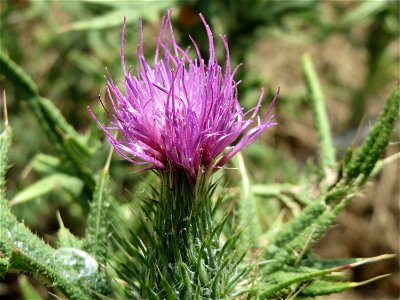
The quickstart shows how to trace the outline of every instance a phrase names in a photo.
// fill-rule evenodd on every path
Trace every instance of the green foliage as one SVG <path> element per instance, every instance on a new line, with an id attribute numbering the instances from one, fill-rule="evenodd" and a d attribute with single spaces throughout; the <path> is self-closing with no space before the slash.
<path id="1" fill-rule="evenodd" d="M 216 31 L 228 34 L 234 62 L 248 62 L 260 37 L 284 36 L 294 28 L 307 31 L 310 21 L 316 29 L 305 41 L 328 39 L 328 33 L 344 34 L 348 40 L 353 40 L 351 29 L 361 23 L 371 27 L 365 47 L 368 58 L 368 73 L 358 91 L 345 87 L 346 92 L 337 85 L 330 88 L 318 76 L 310 55 L 304 56 L 302 64 L 307 92 L 306 98 L 310 100 L 319 149 L 318 162 L 301 170 L 296 161 L 281 149 L 267 146 L 262 141 L 238 156 L 239 160 L 232 163 L 239 171 L 221 170 L 222 178 L 216 179 L 210 175 L 197 186 L 178 174 L 132 173 L 131 167 L 109 157 L 105 167 L 97 172 L 106 155 L 106 147 L 100 147 L 99 132 L 90 128 L 84 135 L 77 128 L 87 127 L 83 99 L 97 99 L 103 65 L 107 65 L 114 76 L 120 35 L 108 29 L 122 24 L 124 14 L 129 24 L 135 24 L 141 15 L 146 23 L 156 22 L 161 11 L 175 2 L 169 1 L 160 2 L 82 1 L 67 5 L 57 4 L 55 19 L 65 14 L 70 17 L 66 25 L 54 26 L 50 17 L 37 44 L 48 51 L 29 53 L 11 36 L 19 31 L 18 26 L 11 26 L 0 35 L 4 46 L 0 53 L 0 72 L 15 94 L 12 103 L 13 115 L 22 129 L 28 125 L 17 110 L 22 99 L 27 105 L 50 142 L 49 147 L 38 142 L 37 148 L 48 153 L 35 154 L 22 173 L 21 179 L 33 170 L 33 174 L 26 184 L 13 173 L 8 182 L 10 202 L 6 193 L 6 171 L 10 164 L 8 157 L 18 144 L 11 149 L 12 129 L 7 123 L 0 135 L 0 276 L 17 272 L 34 276 L 57 293 L 70 299 L 122 298 L 133 299 L 233 299 L 237 298 L 284 299 L 311 297 L 340 292 L 381 278 L 385 275 L 361 282 L 348 282 L 343 271 L 364 264 L 392 258 L 388 255 L 365 259 L 340 259 L 328 261 L 317 259 L 313 253 L 313 246 L 328 230 L 337 216 L 352 200 L 353 196 L 376 172 L 379 160 L 388 143 L 399 112 L 400 88 L 396 87 L 388 98 L 382 112 L 360 148 L 350 147 L 340 162 L 335 159 L 341 149 L 335 149 L 320 82 L 324 83 L 326 99 L 330 96 L 354 95 L 352 102 L 355 120 L 363 113 L 369 93 L 375 95 L 379 85 L 384 85 L 394 69 L 384 51 L 397 32 L 395 7 L 388 1 L 355 4 L 342 15 L 340 5 L 332 6 L 333 11 L 344 16 L 338 21 L 323 18 L 318 1 L 285 2 L 273 1 L 255 1 L 244 11 L 241 1 L 195 1 L 178 3 L 183 7 L 175 19 L 183 40 L 187 28 L 196 32 L 198 23 L 193 18 L 193 29 L 186 25 L 185 13 L 193 13 L 199 8 Z M 43 232 L 35 228 L 31 230 L 16 218 L 38 198 L 44 199 L 38 205 L 35 201 L 32 214 L 48 210 L 52 217 L 56 208 L 59 227 L 56 237 L 48 243 L 39 237 Z M 51 16 L 52 4 L 32 1 L 30 8 L 8 15 L 7 7 L 2 14 L 10 24 L 19 19 L 38 21 L 38 16 Z M 304 96 L 288 88 L 281 98 L 277 113 L 283 125 L 292 116 L 285 110 L 299 114 Z M 236 78 L 245 81 L 239 87 L 244 104 L 250 106 L 255 90 L 261 81 L 259 74 L 250 74 L 245 66 Z M 21 290 L 26 299 L 39 297 L 25 277 L 20 277 Z M 33 139 L 37 137 L 38 128 L 31 128 Z M 57 50 L 56 59 L 51 60 L 54 45 Z M 16 137 L 24 132 L 13 126 Z M 73 211 L 78 206 L 84 210 L 78 214 Z M 53 195 L 56 199 L 56 205 L 48 201 Z M 205 49 L 200 37 L 199 48 Z M 42 56 L 46 62 L 39 66 Z M 29 149 L 34 145 L 22 145 Z"/>
<path id="2" fill-rule="evenodd" d="M 280 297 L 287 297 L 292 292 L 287 289 L 291 286 L 296 285 L 295 289 L 298 289 L 299 296 L 317 296 L 340 292 L 358 285 L 362 285 L 364 283 L 334 282 L 330 281 L 329 287 L 325 286 L 325 281 L 330 278 L 325 276 L 337 272 L 338 272 L 365 264 L 391 258 L 394 256 L 387 255 L 365 259 L 359 259 L 355 262 L 337 266 L 332 268 L 326 268 L 321 270 L 315 269 L 311 269 L 304 272 L 297 270 L 291 272 L 283 271 L 278 271 L 269 277 L 269 286 L 263 290 L 259 295 L 260 298 L 265 299 L 273 298 L 277 296 Z M 316 278 L 323 278 L 321 280 Z M 382 278 L 378 277 L 374 279 Z"/>
<path id="3" fill-rule="evenodd" d="M 93 200 L 90 208 L 90 212 L 87 220 L 86 233 L 83 242 L 83 249 L 84 249 L 93 256 L 100 265 L 99 272 L 94 275 L 96 278 L 94 289 L 97 293 L 106 294 L 111 294 L 110 279 L 106 271 L 107 269 L 109 242 L 108 244 L 109 237 L 111 216 L 110 211 L 110 203 L 109 178 L 109 161 L 106 166 L 99 174 L 94 193 Z"/>
<path id="4" fill-rule="evenodd" d="M 5 184 L 5 177 L 8 166 L 8 162 L 9 160 L 8 158 L 11 146 L 12 138 L 12 131 L 11 127 L 7 125 L 5 129 L 0 135 L 0 162 L 1 160 L 0 169 L 0 199 L 6 199 Z M 0 201 L 0 207 L 5 204 Z"/>
<path id="5" fill-rule="evenodd" d="M 84 247 L 88 252 L 93 254 L 99 262 L 105 264 L 107 260 L 107 248 L 110 219 L 109 208 L 110 204 L 109 185 L 109 177 L 108 170 L 103 170 L 100 174 L 97 182 L 93 201 L 91 205 L 90 212 L 88 217 L 86 233 L 84 244 Z"/>
<path id="6" fill-rule="evenodd" d="M 32 184 L 28 187 L 22 190 L 10 201 L 10 205 L 14 205 L 30 201 L 44 195 L 49 193 L 54 190 L 58 188 L 64 189 L 69 193 L 76 197 L 80 195 L 83 187 L 83 183 L 80 179 L 61 173 L 55 173 L 43 178 L 36 182 Z"/>
<path id="7" fill-rule="evenodd" d="M 76 238 L 62 226 L 58 243 L 59 248 L 56 250 L 34 234 L 22 223 L 18 221 L 12 213 L 6 199 L 4 188 L 8 157 L 11 146 L 12 132 L 11 127 L 7 126 L 0 136 L 0 157 L 2 162 L 0 170 L 0 217 L 2 221 L 0 229 L 0 275 L 9 272 L 22 272 L 29 273 L 41 279 L 46 283 L 62 292 L 71 299 L 90 299 L 92 292 L 103 293 L 109 291 L 108 282 L 103 270 L 99 273 L 97 260 L 78 248 L 72 248 L 81 245 Z M 97 258 L 98 254 L 103 254 L 107 252 L 106 233 L 106 227 L 99 232 L 98 223 L 90 225 L 87 241 L 87 246 Z M 99 210 L 104 211 L 104 190 L 107 190 L 107 182 L 103 178 L 108 175 L 104 171 L 97 186 L 95 196 L 95 203 L 92 215 L 99 215 Z M 20 195 L 18 199 L 33 197 L 31 193 L 39 193 L 37 186 L 35 190 L 25 192 L 25 196 Z M 103 256 L 101 261 L 105 266 L 106 260 Z M 93 239 L 97 239 L 95 248 L 93 246 Z M 106 217 L 103 222 L 108 222 Z"/>
<path id="8" fill-rule="evenodd" d="M 57 257 L 56 251 L 40 239 L 21 223 L 18 222 L 5 205 L 5 199 L 1 197 L 0 215 L 2 222 L 2 226 L 0 229 L 0 248 L 2 255 L 1 259 L 2 263 L 0 266 L 0 274 L 7 272 L 26 272 L 34 275 L 63 292 L 72 299 L 88 299 L 87 294 L 72 280 L 73 276 L 79 276 L 74 270 L 69 268 L 67 272 L 73 275 L 68 280 L 65 277 L 64 271 L 56 261 Z"/>
<path id="9" fill-rule="evenodd" d="M 75 174 L 79 175 L 84 180 L 86 187 L 89 191 L 93 188 L 94 184 L 93 176 L 88 169 L 82 162 L 81 158 L 87 156 L 87 153 L 90 153 L 88 146 L 81 143 L 82 139 L 76 131 L 67 122 L 59 111 L 50 101 L 39 96 L 37 89 L 31 78 L 17 65 L 3 53 L 0 52 L 0 64 L 2 72 L 13 84 L 20 87 L 39 122 L 50 139 L 54 143 L 56 148 L 67 160 L 67 162 L 71 164 Z"/>
<path id="10" fill-rule="evenodd" d="M 82 249 L 82 240 L 81 240 L 71 233 L 69 229 L 65 227 L 62 221 L 60 214 L 58 213 L 57 217 L 60 225 L 60 229 L 57 233 L 57 237 L 56 244 L 57 248 L 73 248 Z"/>
<path id="11" fill-rule="evenodd" d="M 332 140 L 330 127 L 326 110 L 324 96 L 315 70 L 310 56 L 306 54 L 303 58 L 303 70 L 308 92 L 312 105 L 313 114 L 315 121 L 315 125 L 319 140 L 321 160 L 320 161 L 321 172 L 325 173 L 327 168 L 334 166 L 336 160 L 335 157 L 335 151 Z"/>
<path id="12" fill-rule="evenodd" d="M 241 175 L 241 183 L 242 187 L 241 191 L 241 195 L 239 199 L 239 206 L 238 211 L 241 218 L 239 221 L 241 225 L 245 227 L 244 234 L 242 235 L 242 239 L 245 244 L 255 248 L 258 246 L 258 238 L 261 234 L 261 227 L 257 213 L 257 206 L 256 199 L 253 195 L 253 188 L 250 177 L 248 175 L 243 157 L 240 152 L 237 156 L 238 165 L 238 169 Z"/>
<path id="13" fill-rule="evenodd" d="M 40 239 L 21 223 L 16 220 L 4 203 L 5 199 L 1 199 L 3 204 L 0 208 L 0 216 L 3 221 L 0 230 L 0 249 L 3 254 L 0 272 L 24 272 L 29 273 L 41 279 L 46 283 L 61 291 L 71 299 L 90 299 L 92 293 L 90 289 L 98 293 L 107 291 L 107 282 L 102 274 L 97 272 L 97 262 L 86 253 L 78 249 L 69 247 L 62 247 L 56 250 L 48 245 Z M 60 238 L 59 246 L 66 246 L 65 231 L 64 236 Z M 70 240 L 76 240 L 69 236 L 70 246 L 79 244 Z M 105 245 L 99 244 L 98 247 L 105 247 Z"/>
<path id="14" fill-rule="evenodd" d="M 129 4 L 123 2 L 99 1 L 91 1 L 87 3 L 98 4 L 108 6 L 112 10 L 99 16 L 87 20 L 74 22 L 64 29 L 66 31 L 99 30 L 123 25 L 123 16 L 130 16 L 126 23 L 136 23 L 138 18 L 141 17 L 147 21 L 154 21 L 158 17 L 159 11 L 163 11 L 172 6 L 174 1 L 170 0 L 166 1 L 143 1 L 139 1 Z"/>
<path id="15" fill-rule="evenodd" d="M 314 200 L 297 216 L 286 224 L 270 238 L 264 257 L 271 262 L 261 269 L 268 280 L 279 274 L 280 270 L 286 266 L 299 266 L 314 245 L 329 228 L 341 210 L 350 203 L 351 197 L 362 184 L 367 180 L 383 151 L 389 142 L 390 134 L 392 130 L 400 108 L 400 99 L 399 88 L 395 88 L 388 98 L 384 108 L 375 125 L 353 159 L 345 158 L 346 164 L 337 176 L 338 180 L 335 184 L 321 189 L 324 193 Z M 311 279 L 317 277 L 325 272 L 330 273 L 329 269 L 321 269 L 314 273 L 300 274 L 286 281 L 278 280 L 276 285 L 264 289 L 261 294 L 261 298 L 267 298 L 280 291 L 280 296 L 283 289 L 290 286 L 294 283 L 306 283 Z M 304 296 L 317 295 L 317 289 L 322 295 L 329 292 L 342 291 L 355 285 L 340 283 L 331 286 L 331 289 L 322 287 L 318 289 L 318 283 L 314 283 L 309 289 L 305 288 Z M 317 117 L 316 128 L 320 124 Z M 346 174 L 341 178 L 341 173 Z M 301 291 L 299 295 L 303 295 Z"/>
<path id="16" fill-rule="evenodd" d="M 366 139 L 353 158 L 348 162 L 342 162 L 347 164 L 344 168 L 346 184 L 350 184 L 357 180 L 356 184 L 361 185 L 366 181 L 374 168 L 382 152 L 389 142 L 391 133 L 400 110 L 400 87 L 396 87 L 389 96 L 384 108 L 374 126 Z"/>

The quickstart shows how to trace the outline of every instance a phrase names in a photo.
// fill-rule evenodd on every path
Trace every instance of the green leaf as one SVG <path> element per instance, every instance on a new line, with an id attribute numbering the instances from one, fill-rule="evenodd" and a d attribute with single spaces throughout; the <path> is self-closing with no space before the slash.
<path id="1" fill-rule="evenodd" d="M 12 215 L 9 208 L 6 204 L 4 198 L 0 198 L 0 218 L 2 222 L 0 229 L 0 274 L 4 274 L 7 272 L 26 272 L 38 277 L 44 282 L 62 292 L 70 299 L 91 299 L 87 290 L 83 290 L 92 286 L 89 275 L 82 271 L 84 269 L 75 269 L 70 262 L 66 261 L 66 255 L 61 256 L 62 253 L 54 249 L 34 234 L 23 224 L 18 222 L 14 215 Z M 82 268 L 87 267 L 84 265 L 76 266 Z M 75 262 L 76 258 L 71 258 L 71 261 Z M 66 253 L 67 248 L 63 248 Z M 95 273 L 95 270 L 90 271 Z"/>
<path id="2" fill-rule="evenodd" d="M 387 259 L 393 258 L 393 255 L 382 255 L 375 257 L 362 259 L 358 259 L 356 262 L 342 265 L 331 268 L 320 270 L 313 270 L 309 272 L 299 273 L 294 273 L 290 272 L 286 273 L 281 271 L 275 273 L 269 276 L 269 280 L 277 283 L 270 283 L 266 288 L 261 291 L 260 296 L 261 299 L 265 299 L 274 296 L 279 295 L 279 292 L 289 287 L 294 284 L 297 284 L 309 281 L 323 276 L 329 274 L 360 266 L 361 265 L 367 264 Z"/>
<path id="3" fill-rule="evenodd" d="M 0 273 L 11 272 L 27 272 L 42 279 L 45 282 L 62 292 L 71 299 L 89 299 L 88 294 L 83 291 L 79 284 L 70 280 L 76 280 L 78 273 L 68 278 L 65 276 L 66 266 L 62 266 L 56 261 L 57 257 L 56 251 L 35 235 L 12 215 L 8 207 L 3 204 L 0 208 L 0 218 L 2 221 L 2 225 L 0 228 L 0 251 L 1 255 L 0 264 Z M 6 199 L 0 198 L 0 203 L 4 203 Z M 69 274 L 74 270 L 68 270 Z"/>
<path id="4" fill-rule="evenodd" d="M 0 50 L 0 68 L 1 72 L 14 86 L 18 87 L 19 91 L 30 97 L 38 96 L 38 91 L 36 86 L 33 81 L 24 71 L 2 52 Z"/>
<path id="5" fill-rule="evenodd" d="M 10 247 L 2 237 L 8 234 L 5 228 L 7 224 L 3 216 L 10 213 L 9 207 L 6 199 L 5 186 L 5 177 L 8 167 L 8 163 L 9 157 L 8 157 L 12 142 L 12 128 L 6 124 L 6 128 L 0 135 L 0 220 L 2 220 L 0 228 L 0 276 L 1 275 L 6 273 L 8 268 L 8 258 L 7 256 L 10 251 Z M 5 247 L 1 247 L 2 243 Z"/>
<path id="6" fill-rule="evenodd" d="M 189 273 L 190 271 L 188 267 L 184 262 L 180 261 L 179 263 L 180 267 L 180 271 L 182 279 L 183 286 L 184 292 L 183 298 L 186 299 L 190 298 L 193 295 L 192 282 L 190 278 Z"/>
<path id="7" fill-rule="evenodd" d="M 5 192 L 5 177 L 8 166 L 8 155 L 11 147 L 12 137 L 12 130 L 10 126 L 7 126 L 4 131 L 0 134 L 0 209 L 2 209 L 2 201 L 5 201 L 6 197 Z"/>
<path id="8" fill-rule="evenodd" d="M 361 282 L 336 282 L 320 280 L 316 280 L 309 284 L 301 290 L 300 294 L 301 296 L 312 297 L 320 296 L 343 292 L 344 291 L 350 289 L 367 284 L 373 281 L 379 280 L 379 279 L 387 277 L 389 275 L 381 275 L 365 281 Z"/>
<path id="9" fill-rule="evenodd" d="M 30 164 L 33 170 L 39 173 L 44 175 L 48 175 L 56 173 L 59 173 L 61 169 L 61 160 L 57 157 L 50 155 L 42 153 L 38 153 L 40 154 L 35 155 Z"/>
<path id="10" fill-rule="evenodd" d="M 60 229 L 57 233 L 57 238 L 56 242 L 57 248 L 71 248 L 82 249 L 82 240 L 79 239 L 69 231 L 69 229 L 65 227 L 63 223 L 59 212 L 57 212 L 57 218 L 60 225 Z"/>
<path id="11" fill-rule="evenodd" d="M 84 300 L 91 299 L 88 293 L 79 287 L 78 283 L 74 283 L 65 278 L 65 274 L 60 265 L 56 265 L 50 261 L 55 257 L 54 254 L 53 249 L 47 253 L 47 258 L 43 255 L 45 255 L 43 244 L 39 245 L 36 240 L 32 245 L 40 246 L 35 250 L 29 246 L 29 249 L 13 248 L 9 260 L 9 266 L 8 264 L 9 271 L 27 272 L 40 278 L 45 282 L 50 282 L 52 286 L 63 292 L 67 296 L 71 299 Z M 77 273 L 72 276 L 76 276 L 75 279 L 79 277 Z M 67 271 L 71 273 L 71 270 Z M 31 232 L 30 234 L 34 236 Z"/>
<path id="12" fill-rule="evenodd" d="M 236 154 L 237 160 L 237 166 L 241 175 L 241 182 L 242 186 L 241 195 L 239 199 L 239 217 L 241 225 L 245 226 L 244 233 L 241 237 L 246 245 L 253 247 L 257 247 L 259 241 L 258 240 L 261 234 L 261 227 L 257 212 L 258 210 L 256 206 L 256 199 L 253 194 L 252 188 L 251 179 L 247 172 L 243 157 L 241 153 Z"/>
<path id="13" fill-rule="evenodd" d="M 292 192 L 299 188 L 298 186 L 291 184 L 253 184 L 252 189 L 254 194 L 266 197 L 273 197 L 278 195 L 282 193 L 283 192 Z"/>
<path id="14" fill-rule="evenodd" d="M 171 1 L 134 1 L 136 2 L 131 2 L 102 15 L 91 18 L 91 19 L 75 22 L 65 27 L 61 32 L 72 31 L 77 31 L 100 30 L 113 27 L 122 26 L 124 20 L 124 16 L 127 16 L 127 23 L 137 23 L 139 17 L 141 17 L 145 20 L 152 21 L 156 20 L 161 12 L 165 10 L 174 3 Z"/>
<path id="15" fill-rule="evenodd" d="M 107 256 L 109 245 L 108 246 L 110 227 L 110 202 L 109 177 L 109 167 L 113 150 L 111 147 L 106 165 L 100 173 L 98 177 L 94 194 L 93 201 L 91 204 L 87 224 L 85 237 L 83 241 L 83 248 L 90 253 L 96 258 L 96 261 L 100 263 L 100 271 L 94 276 L 97 278 L 95 286 L 96 291 L 100 292 L 103 294 L 109 294 L 111 291 L 111 284 L 106 269 L 107 261 Z"/>
<path id="16" fill-rule="evenodd" d="M 315 69 L 312 61 L 310 55 L 303 55 L 303 70 L 308 92 L 308 96 L 311 102 L 314 119 L 314 125 L 317 131 L 320 148 L 320 161 L 321 173 L 325 175 L 326 169 L 334 166 L 336 161 L 335 156 L 335 149 L 332 140 L 330 127 L 325 105 L 325 101 L 321 86 Z"/>
<path id="17" fill-rule="evenodd" d="M 161 279 L 161 282 L 167 293 L 168 299 L 169 300 L 173 300 L 177 299 L 177 298 L 172 288 L 166 279 L 162 274 L 160 270 L 158 270 L 159 275 Z"/>
<path id="18" fill-rule="evenodd" d="M 390 2 L 391 1 L 368 1 L 366 2 L 362 2 L 355 8 L 345 15 L 343 19 L 343 22 L 346 27 L 352 27 L 357 23 L 368 18 L 370 18 L 379 13 L 387 8 Z"/>
<path id="19" fill-rule="evenodd" d="M 83 139 L 65 119 L 59 110 L 54 106 L 52 102 L 47 99 L 42 98 L 39 94 L 36 86 L 28 74 L 13 61 L 0 51 L 0 69 L 2 74 L 20 91 L 24 94 L 24 98 L 30 106 L 38 121 L 51 141 L 59 152 L 70 162 L 76 174 L 83 179 L 89 192 L 91 192 L 94 186 L 94 181 L 93 176 L 89 169 L 82 162 L 80 156 L 70 151 L 65 142 L 66 138 L 73 137 L 80 146 L 75 149 L 85 149 L 79 153 L 84 158 L 88 152 L 87 147 L 82 143 Z"/>
<path id="20" fill-rule="evenodd" d="M 315 221 L 327 208 L 325 204 L 320 200 L 316 200 L 300 212 L 297 217 L 286 223 L 282 225 L 281 230 L 280 230 L 274 234 L 270 241 L 268 241 L 268 246 L 265 251 L 264 257 L 267 259 L 270 259 L 286 245 L 299 236 L 300 233 L 308 227 L 315 222 Z"/>
<path id="21" fill-rule="evenodd" d="M 93 200 L 91 204 L 89 216 L 88 217 L 86 233 L 84 241 L 84 249 L 93 254 L 99 262 L 106 263 L 108 238 L 110 220 L 109 209 L 110 205 L 109 184 L 109 177 L 108 170 L 104 170 L 99 174 Z"/>
<path id="22" fill-rule="evenodd" d="M 365 140 L 351 160 L 348 164 L 348 166 L 345 170 L 346 174 L 346 183 L 348 184 L 352 183 L 355 179 L 360 178 L 358 185 L 363 184 L 368 178 L 383 151 L 389 142 L 391 133 L 399 114 L 400 106 L 400 87 L 396 87 L 389 96 L 382 111 L 379 116 L 375 124 Z"/>
<path id="23" fill-rule="evenodd" d="M 75 31 L 98 30 L 115 27 L 123 25 L 124 15 L 129 14 L 126 10 L 113 10 L 105 14 L 85 20 L 75 22 L 66 26 L 61 32 Z M 129 17 L 129 23 L 137 22 L 137 18 Z M 128 23 L 128 18 L 127 21 Z"/>
<path id="24" fill-rule="evenodd" d="M 126 1 L 118 1 L 98 0 L 82 0 L 81 2 L 88 4 L 102 5 L 115 8 L 122 9 L 136 8 L 144 5 L 145 6 L 150 10 L 155 1 L 153 0 L 144 0 L 132 2 Z M 162 2 L 165 2 L 166 7 L 173 7 L 175 1 L 173 0 L 166 0 Z"/>
<path id="25" fill-rule="evenodd" d="M 83 183 L 80 179 L 61 173 L 50 175 L 32 184 L 18 193 L 10 202 L 11 206 L 27 202 L 36 199 L 49 193 L 59 188 L 61 188 L 65 190 L 75 197 L 79 197 L 83 187 Z"/>
<path id="26" fill-rule="evenodd" d="M 289 242 L 289 241 L 284 245 L 282 245 L 280 250 L 276 252 L 274 256 L 268 257 L 273 260 L 262 269 L 262 273 L 267 276 L 272 273 L 280 269 L 284 266 L 290 266 L 297 263 L 302 259 L 302 255 L 305 253 L 324 235 L 331 225 L 336 217 L 340 212 L 348 203 L 347 201 L 343 201 L 333 207 L 328 207 L 317 217 L 311 223 L 306 226 Z"/>

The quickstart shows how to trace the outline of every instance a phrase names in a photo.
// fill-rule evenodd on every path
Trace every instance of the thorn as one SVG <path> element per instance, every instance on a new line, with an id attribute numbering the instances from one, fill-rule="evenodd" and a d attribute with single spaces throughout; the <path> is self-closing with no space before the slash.
<path id="1" fill-rule="evenodd" d="M 57 210 L 56 214 L 57 220 L 59 224 L 60 228 L 61 229 L 65 228 L 64 224 L 61 217 L 60 212 Z"/>
<path id="2" fill-rule="evenodd" d="M 388 259 L 391 259 L 396 257 L 396 255 L 392 254 L 384 254 L 375 257 L 365 258 L 361 258 L 357 261 L 347 264 L 339 266 L 334 268 L 335 269 L 338 271 L 345 270 L 345 269 L 354 268 L 359 266 L 376 262 Z"/>
<path id="3" fill-rule="evenodd" d="M 352 288 L 357 287 L 370 283 L 374 281 L 379 280 L 383 278 L 385 278 L 389 276 L 391 276 L 391 274 L 382 274 L 384 275 L 380 275 L 370 279 L 359 282 L 355 282 L 351 283 Z"/>
<path id="4" fill-rule="evenodd" d="M 398 153 L 396 153 L 390 156 L 385 158 L 382 160 L 382 164 L 385 165 L 397 160 L 398 159 L 400 159 L 400 152 Z"/>

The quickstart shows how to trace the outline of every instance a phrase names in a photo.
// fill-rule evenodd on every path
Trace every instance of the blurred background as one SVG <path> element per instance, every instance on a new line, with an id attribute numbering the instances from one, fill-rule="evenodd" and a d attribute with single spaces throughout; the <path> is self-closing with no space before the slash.
<path id="1" fill-rule="evenodd" d="M 106 66 L 114 79 L 122 79 L 119 52 L 123 16 L 127 15 L 126 63 L 136 67 L 135 54 L 138 38 L 138 18 L 142 15 L 144 22 L 144 45 L 147 56 L 151 62 L 162 15 L 172 6 L 175 33 L 182 46 L 190 46 L 189 33 L 196 40 L 205 58 L 208 54 L 206 33 L 198 14 L 202 13 L 212 28 L 217 44 L 217 52 L 221 65 L 225 60 L 223 44 L 218 41 L 218 34 L 225 34 L 228 38 L 233 66 L 243 62 L 235 80 L 242 80 L 239 89 L 240 101 L 245 108 L 254 107 L 263 86 L 266 91 L 264 109 L 279 86 L 281 95 L 275 107 L 276 119 L 280 123 L 244 152 L 245 161 L 254 183 L 296 183 L 307 178 L 307 170 L 313 170 L 318 147 L 301 68 L 301 59 L 304 53 L 311 53 L 322 83 L 338 157 L 352 144 L 357 145 L 365 136 L 380 110 L 390 90 L 400 83 L 399 1 L 316 1 L 312 0 L 290 1 L 191 0 L 183 1 L 105 1 L 97 0 L 77 1 L 1 0 L 0 5 L 0 49 L 31 75 L 42 96 L 51 100 L 80 133 L 89 132 L 93 143 L 94 158 L 90 167 L 100 169 L 108 149 L 99 140 L 105 140 L 86 111 L 88 105 L 107 119 L 98 99 L 99 93 L 104 100 Z M 327 258 L 354 257 L 367 257 L 387 253 L 399 254 L 400 218 L 399 189 L 399 161 L 393 159 L 341 215 L 328 234 L 316 247 L 317 256 Z M 54 158 L 55 150 L 45 135 L 20 92 L 0 75 L 0 91 L 6 90 L 10 123 L 14 130 L 14 141 L 11 157 L 12 166 L 8 173 L 7 184 L 9 199 L 15 199 L 17 192 L 47 175 L 49 165 L 58 163 Z M 38 234 L 51 243 L 59 225 L 56 212 L 60 212 L 64 225 L 77 235 L 82 235 L 85 209 L 74 200 L 81 194 L 80 186 L 73 190 L 56 185 L 47 192 L 13 206 L 13 212 Z M 400 295 L 399 257 L 394 259 L 354 269 L 349 276 L 350 280 L 359 281 L 390 272 L 391 276 L 343 294 L 326 297 L 330 299 L 398 299 Z M 144 175 L 115 155 L 112 165 L 113 193 L 117 198 L 128 199 L 133 193 L 140 193 L 145 185 Z M 21 295 L 16 274 L 0 279 L 0 299 L 20 299 Z M 384 156 L 389 157 L 399 152 L 398 127 Z M 273 210 L 265 219 L 265 224 L 276 218 L 279 211 Z M 29 279 L 49 299 L 46 289 L 33 280 Z M 259 198 L 260 205 L 271 200 Z"/>

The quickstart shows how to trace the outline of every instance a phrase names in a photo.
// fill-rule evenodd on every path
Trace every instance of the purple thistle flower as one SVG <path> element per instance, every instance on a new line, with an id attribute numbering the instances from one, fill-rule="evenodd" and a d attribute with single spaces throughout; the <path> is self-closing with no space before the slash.
<path id="1" fill-rule="evenodd" d="M 237 88 L 239 82 L 233 80 L 239 66 L 231 71 L 229 52 L 226 36 L 220 36 L 226 51 L 225 70 L 219 65 L 215 55 L 213 36 L 209 26 L 201 15 L 209 40 L 209 61 L 205 63 L 194 40 L 190 37 L 198 56 L 193 59 L 188 56 L 189 49 L 184 50 L 176 44 L 171 22 L 171 10 L 162 20 L 160 33 L 158 38 L 153 67 L 149 66 L 143 54 L 142 23 L 140 19 L 140 35 L 137 56 L 138 65 L 134 74 L 125 68 L 124 53 L 124 39 L 126 24 L 125 17 L 122 34 L 121 61 L 124 74 L 123 91 L 116 85 L 110 75 L 107 79 L 107 91 L 114 110 L 114 119 L 108 127 L 104 127 L 89 109 L 91 115 L 106 134 L 110 142 L 119 154 L 134 164 L 150 164 L 146 169 L 181 169 L 187 171 L 194 180 L 203 170 L 221 168 L 239 151 L 256 140 L 263 130 L 274 125 L 272 121 L 274 116 L 269 115 L 280 91 L 274 97 L 265 115 L 261 118 L 258 114 L 263 96 L 263 89 L 256 107 L 245 113 L 239 102 Z M 109 131 L 116 130 L 123 136 L 122 140 L 114 137 Z M 224 152 L 233 142 L 237 143 L 226 152 Z"/>

